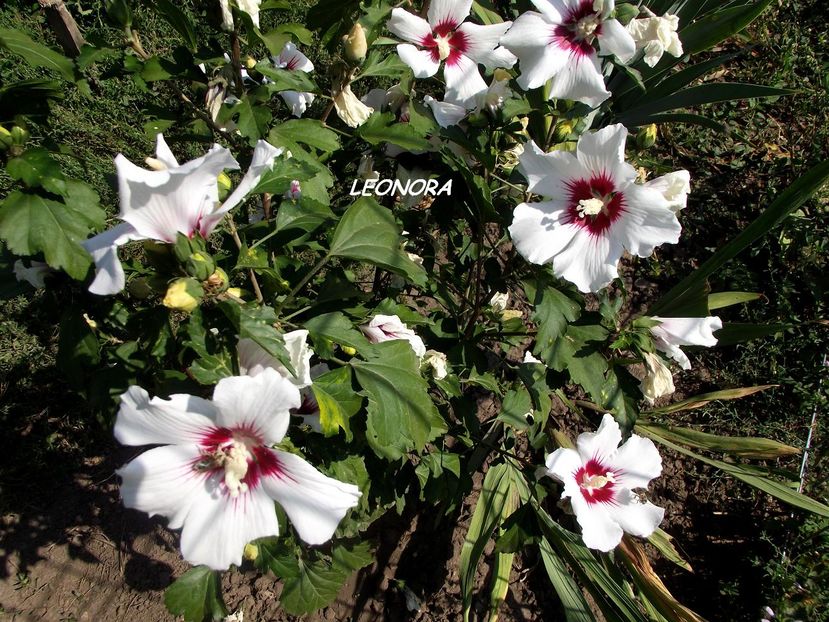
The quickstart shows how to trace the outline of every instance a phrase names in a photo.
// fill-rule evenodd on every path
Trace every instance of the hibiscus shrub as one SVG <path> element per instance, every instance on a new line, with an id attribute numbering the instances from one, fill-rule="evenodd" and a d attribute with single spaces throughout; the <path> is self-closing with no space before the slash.
<path id="1" fill-rule="evenodd" d="M 0 140 L 6 172 L 16 185 L 0 202 L 0 236 L 9 273 L 43 291 L 43 303 L 61 311 L 58 363 L 103 419 L 123 445 L 152 446 L 118 470 L 125 506 L 165 518 L 181 535 L 181 555 L 195 566 L 168 588 L 169 611 L 194 622 L 227 616 L 217 573 L 248 563 L 279 578 L 283 609 L 297 615 L 328 605 L 351 573 L 373 563 L 372 524 L 409 505 L 440 510 L 450 525 L 471 492 L 474 473 L 485 472 L 459 562 L 464 612 L 469 616 L 476 568 L 488 541 L 497 537 L 497 563 L 508 569 L 518 551 L 536 548 L 569 620 L 591 620 L 596 609 L 611 620 L 699 620 L 672 597 L 650 567 L 643 537 L 668 559 L 682 563 L 669 535 L 659 529 L 665 511 L 647 499 L 646 488 L 663 469 L 657 444 L 699 459 L 797 507 L 829 517 L 829 507 L 795 492 L 764 467 L 743 462 L 789 455 L 798 450 L 769 439 L 730 439 L 672 426 L 667 415 L 715 400 L 738 398 L 766 387 L 733 388 L 673 402 L 673 367 L 689 370 L 696 347 L 754 337 L 763 329 L 725 324 L 710 311 L 760 296 L 738 292 L 710 293 L 705 279 L 804 202 L 829 177 L 829 164 L 821 163 L 789 189 L 753 223 L 641 314 L 632 313 L 638 273 L 660 245 L 681 244 L 682 214 L 692 184 L 688 171 L 667 171 L 644 156 L 662 123 L 717 124 L 684 108 L 723 100 L 786 95 L 780 88 L 694 81 L 727 60 L 711 53 L 699 64 L 691 58 L 733 35 L 762 13 L 769 2 L 658 1 L 614 5 L 613 0 L 427 1 L 422 4 L 320 0 L 300 24 L 283 19 L 287 1 L 217 0 L 209 20 L 166 0 L 134 7 L 126 0 L 106 5 L 123 38 L 86 45 L 72 59 L 15 31 L 0 31 L 0 46 L 52 75 L 1 87 Z M 70 147 L 50 142 L 49 101 L 60 95 L 56 80 L 84 91 L 95 105 L 88 78 L 105 61 L 108 77 L 125 76 L 159 96 L 158 105 L 142 119 L 156 149 L 140 164 L 118 154 L 113 163 L 120 204 L 102 206 L 93 187 L 62 172 Z M 164 17 L 179 37 L 172 49 L 150 50 L 141 35 L 147 10 Z M 507 595 L 503 572 L 493 572 L 492 614 Z"/>

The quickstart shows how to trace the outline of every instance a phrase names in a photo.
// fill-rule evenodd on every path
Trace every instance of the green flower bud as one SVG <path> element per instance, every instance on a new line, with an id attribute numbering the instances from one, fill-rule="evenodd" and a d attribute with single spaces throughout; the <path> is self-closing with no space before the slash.
<path id="1" fill-rule="evenodd" d="M 558 122 L 553 132 L 552 137 L 553 143 L 560 143 L 566 141 L 574 130 L 574 124 L 572 120 L 565 119 Z"/>
<path id="2" fill-rule="evenodd" d="M 640 11 L 637 5 L 626 3 L 622 3 L 615 6 L 615 18 L 623 25 L 627 25 L 632 20 L 638 17 Z"/>
<path id="3" fill-rule="evenodd" d="M 215 272 L 216 268 L 215 262 L 209 254 L 197 251 L 192 253 L 185 263 L 185 269 L 187 273 L 200 281 L 206 281 Z"/>
<path id="4" fill-rule="evenodd" d="M 193 253 L 200 252 L 206 255 L 206 247 L 204 239 L 196 233 L 192 238 L 182 233 L 178 233 L 176 241 L 173 245 L 173 252 L 176 258 L 181 264 L 185 264 Z M 211 270 L 207 276 L 213 271 Z"/>
<path id="5" fill-rule="evenodd" d="M 638 148 L 643 149 L 647 149 L 651 147 L 655 144 L 657 137 L 657 128 L 656 124 L 652 124 L 640 128 L 636 136 L 636 143 Z"/>
<path id="6" fill-rule="evenodd" d="M 226 173 L 223 172 L 218 175 L 217 181 L 219 200 L 223 202 L 230 192 L 232 186 L 232 182 L 230 178 Z"/>
<path id="7" fill-rule="evenodd" d="M 13 145 L 24 146 L 29 139 L 30 135 L 27 129 L 20 126 L 16 125 L 12 127 L 11 132 L 10 132 Z"/>
<path id="8" fill-rule="evenodd" d="M 245 545 L 243 552 L 243 556 L 245 560 L 250 561 L 254 561 L 258 558 L 259 552 L 258 546 L 250 543 Z"/>
<path id="9" fill-rule="evenodd" d="M 5 151 L 12 146 L 13 142 L 12 140 L 11 133 L 4 127 L 0 125 L 0 151 Z"/>
<path id="10" fill-rule="evenodd" d="M 204 291 L 201 283 L 192 278 L 178 278 L 171 282 L 168 287 L 166 294 L 162 302 L 165 307 L 189 313 L 196 309 L 204 295 Z"/>

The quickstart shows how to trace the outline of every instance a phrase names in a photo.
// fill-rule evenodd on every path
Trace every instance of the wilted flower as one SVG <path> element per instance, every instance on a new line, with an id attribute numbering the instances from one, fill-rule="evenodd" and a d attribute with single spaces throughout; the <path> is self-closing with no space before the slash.
<path id="1" fill-rule="evenodd" d="M 660 191 L 634 183 L 638 173 L 623 160 L 627 131 L 620 123 L 580 136 L 575 153 L 560 151 L 545 154 L 532 142 L 528 143 L 520 159 L 519 169 L 528 180 L 528 190 L 549 199 L 544 201 L 517 205 L 509 231 L 519 253 L 534 264 L 552 263 L 555 274 L 575 284 L 583 292 L 596 292 L 618 276 L 617 264 L 625 250 L 641 257 L 649 257 L 660 243 L 677 243 L 681 229 L 680 224 Z"/>
<path id="2" fill-rule="evenodd" d="M 368 324 L 360 326 L 360 329 L 366 336 L 371 343 L 379 343 L 391 340 L 400 339 L 404 339 L 408 341 L 416 355 L 421 359 L 426 353 L 426 348 L 421 338 L 415 334 L 415 332 L 404 324 L 397 315 L 384 315 L 380 314 L 373 317 Z"/>
<path id="3" fill-rule="evenodd" d="M 627 29 L 635 41 L 637 51 L 644 51 L 644 62 L 652 68 L 658 63 L 662 56 L 666 52 L 677 58 L 683 55 L 682 44 L 677 33 L 679 22 L 678 16 L 666 13 L 663 17 L 655 16 L 631 20 L 627 25 Z"/>
<path id="4" fill-rule="evenodd" d="M 21 259 L 14 262 L 13 269 L 17 282 L 27 281 L 33 287 L 40 289 L 45 287 L 45 279 L 52 271 L 48 264 L 35 260 L 30 260 L 28 269 Z"/>
<path id="5" fill-rule="evenodd" d="M 503 69 L 496 69 L 493 73 L 493 79 L 485 92 L 479 93 L 477 109 L 481 111 L 485 109 L 494 114 L 496 110 L 502 108 L 505 100 L 510 96 L 511 92 L 509 85 L 511 79 L 511 75 Z"/>
<path id="6" fill-rule="evenodd" d="M 599 56 L 615 55 L 624 64 L 635 55 L 635 45 L 632 37 L 618 21 L 610 17 L 614 8 L 614 0 L 531 0 L 540 13 L 532 11 L 520 15 L 500 42 L 519 58 L 521 73 L 517 80 L 519 85 L 526 90 L 537 88 L 550 81 L 550 99 L 565 99 L 579 101 L 595 107 L 611 96 L 605 87 Z M 594 48 L 596 41 L 599 47 L 598 54 Z"/>
<path id="7" fill-rule="evenodd" d="M 509 292 L 497 292 L 490 298 L 489 305 L 497 312 L 502 312 L 506 310 L 509 302 Z"/>
<path id="8" fill-rule="evenodd" d="M 619 545 L 624 532 L 644 538 L 652 534 L 663 519 L 664 509 L 642 500 L 632 489 L 647 487 L 650 481 L 661 474 L 662 464 L 659 453 L 652 441 L 634 434 L 620 447 L 622 436 L 619 426 L 610 414 L 605 414 L 597 432 L 580 434 L 577 441 L 577 449 L 559 448 L 546 458 L 547 473 L 565 485 L 561 498 L 569 498 L 577 520 L 582 530 L 582 538 L 587 547 L 607 552 Z"/>
<path id="9" fill-rule="evenodd" d="M 488 25 L 478 25 L 463 21 L 470 15 L 471 3 L 467 0 L 444 0 L 431 3 L 425 20 L 401 8 L 394 8 L 387 26 L 390 31 L 408 42 L 397 46 L 397 51 L 404 63 L 413 69 L 415 77 L 422 78 L 434 76 L 440 68 L 441 62 L 445 61 L 444 76 L 446 84 L 446 100 L 474 109 L 476 96 L 487 88 L 478 68 L 479 63 L 490 69 L 501 67 L 511 67 L 516 61 L 515 57 L 504 48 L 499 46 L 499 40 L 509 27 L 511 22 Z"/>
<path id="10" fill-rule="evenodd" d="M 713 332 L 722 328 L 722 322 L 719 317 L 713 316 L 698 318 L 665 318 L 654 316 L 650 319 L 659 321 L 659 325 L 649 328 L 655 339 L 654 346 L 673 359 L 685 370 L 691 369 L 690 361 L 679 346 L 700 346 L 713 347 L 718 341 Z"/>
<path id="11" fill-rule="evenodd" d="M 671 394 L 675 391 L 672 375 L 670 370 L 663 362 L 659 355 L 651 353 L 644 353 L 644 361 L 646 369 L 646 374 L 641 382 L 639 387 L 643 395 L 649 403 L 653 404 L 658 399 L 663 396 Z"/>
<path id="12" fill-rule="evenodd" d="M 361 102 L 352 91 L 349 85 L 345 85 L 334 97 L 334 103 L 337 114 L 349 127 L 355 128 L 365 123 L 374 110 Z"/>
<path id="13" fill-rule="evenodd" d="M 427 350 L 421 364 L 425 367 L 430 367 L 432 375 L 435 379 L 440 380 L 445 378 L 448 374 L 448 362 L 445 354 L 434 350 Z"/>
<path id="14" fill-rule="evenodd" d="M 249 169 L 238 186 L 223 203 L 219 205 L 217 179 L 224 169 L 238 169 L 239 165 L 226 148 L 216 145 L 204 156 L 179 165 L 162 136 L 158 134 L 155 160 L 166 168 L 151 171 L 138 167 L 119 154 L 115 160 L 118 179 L 120 202 L 119 218 L 124 222 L 111 229 L 86 240 L 83 245 L 92 256 L 96 270 L 96 276 L 89 288 L 90 292 L 101 295 L 116 294 L 125 287 L 125 275 L 117 254 L 118 247 L 132 240 L 153 240 L 173 244 L 180 233 L 191 237 L 197 233 L 206 239 L 228 211 L 236 207 L 257 184 L 262 175 L 272 167 L 273 159 L 283 151 L 261 140 L 257 143 Z"/>
<path id="15" fill-rule="evenodd" d="M 278 57 L 272 57 L 272 61 L 276 67 L 290 71 L 300 71 L 306 73 L 311 73 L 314 69 L 314 65 L 304 54 L 297 50 L 296 46 L 291 42 L 287 42 Z M 293 116 L 301 117 L 304 113 L 309 105 L 315 100 L 315 94 L 308 92 L 300 92 L 290 90 L 286 91 L 280 91 L 279 94 L 287 105 L 291 108 Z"/>
<path id="16" fill-rule="evenodd" d="M 690 181 L 690 173 L 686 170 L 680 170 L 663 175 L 645 183 L 644 186 L 659 191 L 668 202 L 670 209 L 676 213 L 687 206 L 687 195 L 691 192 Z"/>
<path id="17" fill-rule="evenodd" d="M 299 389 L 270 368 L 257 375 L 225 378 L 216 385 L 212 401 L 191 395 L 175 394 L 168 400 L 150 397 L 144 389 L 133 385 L 123 394 L 114 430 L 116 438 L 125 446 L 162 445 L 146 451 L 117 471 L 122 480 L 121 495 L 125 505 L 154 515 L 166 516 L 172 529 L 182 528 L 181 553 L 187 561 L 219 570 L 241 564 L 244 546 L 257 538 L 279 535 L 279 526 L 273 503 L 279 502 L 302 540 L 313 545 L 328 541 L 346 512 L 357 505 L 360 495 L 358 488 L 324 475 L 295 454 L 271 448 L 283 439 L 289 424 L 289 410 L 300 405 Z"/>

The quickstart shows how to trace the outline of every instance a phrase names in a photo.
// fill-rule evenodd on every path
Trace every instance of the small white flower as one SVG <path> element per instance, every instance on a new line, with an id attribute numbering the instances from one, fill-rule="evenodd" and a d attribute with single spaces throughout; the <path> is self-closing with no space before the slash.
<path id="1" fill-rule="evenodd" d="M 690 361 L 685 353 L 681 350 L 680 346 L 701 346 L 710 347 L 715 346 L 718 340 L 712 333 L 722 328 L 722 322 L 719 317 L 713 316 L 698 318 L 665 318 L 654 316 L 650 319 L 660 321 L 659 325 L 649 328 L 655 339 L 654 346 L 673 359 L 685 370 L 691 369 Z"/>
<path id="2" fill-rule="evenodd" d="M 296 330 L 283 334 L 283 340 L 291 363 L 296 375 L 290 373 L 280 361 L 271 355 L 254 341 L 246 338 L 238 341 L 237 350 L 239 365 L 241 375 L 255 376 L 268 368 L 273 369 L 301 389 L 310 385 L 312 381 L 310 361 L 314 353 L 307 343 L 308 330 Z"/>
<path id="3" fill-rule="evenodd" d="M 633 20 L 626 25 L 628 31 L 635 41 L 637 52 L 644 51 L 644 62 L 651 67 L 655 66 L 666 52 L 677 58 L 683 55 L 682 43 L 677 33 L 679 19 L 676 15 L 666 14 L 661 17 L 656 16 Z"/>
<path id="4" fill-rule="evenodd" d="M 35 260 L 29 262 L 30 266 L 27 268 L 21 259 L 14 262 L 13 269 L 16 278 L 18 282 L 26 281 L 33 287 L 37 289 L 41 289 L 45 287 L 45 279 L 52 271 L 48 264 Z"/>
<path id="5" fill-rule="evenodd" d="M 379 343 L 391 340 L 400 339 L 404 339 L 408 341 L 416 355 L 422 359 L 426 353 L 425 345 L 421 338 L 411 329 L 406 326 L 397 315 L 384 315 L 380 314 L 373 317 L 368 324 L 360 326 L 360 329 L 366 336 L 371 343 Z"/>
<path id="6" fill-rule="evenodd" d="M 647 488 L 650 481 L 661 474 L 662 462 L 658 451 L 651 440 L 633 434 L 621 447 L 622 434 L 619 426 L 610 414 L 605 414 L 597 432 L 580 434 L 577 441 L 577 449 L 559 448 L 546 458 L 547 474 L 564 484 L 562 498 L 569 498 L 577 520 L 582 530 L 582 538 L 587 547 L 606 552 L 616 548 L 625 532 L 642 538 L 652 534 L 663 519 L 664 509 L 642 500 L 632 489 Z"/>
<path id="7" fill-rule="evenodd" d="M 489 305 L 497 312 L 502 312 L 506 310 L 509 302 L 509 292 L 497 292 L 490 298 Z"/>
<path id="8" fill-rule="evenodd" d="M 433 377 L 438 380 L 444 379 L 448 374 L 448 362 L 445 354 L 434 350 L 427 350 L 423 359 L 422 364 L 424 366 L 431 367 L 431 372 Z"/>
<path id="9" fill-rule="evenodd" d="M 416 78 L 427 78 L 435 75 L 445 60 L 444 77 L 446 84 L 446 99 L 470 109 L 475 107 L 476 96 L 487 88 L 478 68 L 479 63 L 490 69 L 512 66 L 517 60 L 506 48 L 499 46 L 500 39 L 510 26 L 511 22 L 488 25 L 479 25 L 464 21 L 469 16 L 472 3 L 468 0 L 438 0 L 430 4 L 426 20 L 401 8 L 394 8 L 387 26 L 391 32 L 408 42 L 396 47 L 401 60 L 412 68 Z"/>
<path id="10" fill-rule="evenodd" d="M 355 128 L 365 123 L 374 111 L 374 109 L 363 104 L 352 91 L 350 85 L 347 85 L 334 96 L 334 101 L 335 109 L 339 117 L 350 127 Z"/>
<path id="11" fill-rule="evenodd" d="M 509 231 L 519 253 L 533 264 L 552 263 L 555 274 L 573 283 L 583 292 L 597 292 L 618 276 L 617 264 L 625 250 L 640 257 L 649 257 L 659 244 L 678 242 L 682 227 L 660 191 L 636 183 L 637 171 L 623 159 L 627 130 L 620 123 L 580 136 L 575 153 L 560 151 L 545 153 L 530 141 L 520 158 L 519 169 L 528 181 L 528 190 L 543 197 L 544 201 L 520 204 L 516 207 Z"/>
<path id="12" fill-rule="evenodd" d="M 675 391 L 672 375 L 670 370 L 663 362 L 659 355 L 651 353 L 644 353 L 644 361 L 646 368 L 646 374 L 640 384 L 640 389 L 647 401 L 652 404 L 658 399 L 663 396 L 671 394 Z"/>
<path id="13" fill-rule="evenodd" d="M 180 165 L 165 142 L 162 134 L 158 134 L 155 160 L 165 167 L 160 170 L 148 170 L 138 167 L 119 154 L 115 159 L 119 187 L 120 207 L 119 218 L 124 222 L 111 229 L 86 240 L 82 244 L 92 256 L 96 270 L 96 276 L 89 288 L 90 293 L 101 295 L 117 294 L 125 287 L 125 275 L 117 253 L 119 246 L 134 240 L 154 240 L 167 243 L 174 243 L 179 233 L 191 236 L 197 233 L 206 239 L 226 214 L 243 201 L 265 172 L 271 169 L 274 159 L 283 151 L 262 140 L 257 143 L 249 169 L 236 189 L 220 205 L 218 195 L 218 177 L 226 169 L 238 169 L 239 165 L 227 149 L 217 144 L 205 155 Z"/>
<path id="14" fill-rule="evenodd" d="M 668 207 L 675 213 L 683 209 L 687 206 L 687 197 L 691 190 L 690 183 L 690 173 L 686 170 L 680 170 L 663 175 L 645 183 L 644 186 L 659 191 L 668 202 Z"/>
<path id="15" fill-rule="evenodd" d="M 241 564 L 244 546 L 257 538 L 279 535 L 279 525 L 274 508 L 274 500 L 281 505 L 302 540 L 313 545 L 327 542 L 348 510 L 358 504 L 360 493 L 357 487 L 326 476 L 295 454 L 271 448 L 283 439 L 289 426 L 290 410 L 300 405 L 300 393 L 296 386 L 270 368 L 256 375 L 224 378 L 216 385 L 212 401 L 185 394 L 172 395 L 169 400 L 150 398 L 145 390 L 134 385 L 123 394 L 113 433 L 120 443 L 131 446 L 160 445 L 143 453 L 116 472 L 121 477 L 121 495 L 125 506 L 168 518 L 170 529 L 182 529 L 181 546 L 182 556 L 193 565 L 203 564 L 217 571 Z"/>
<path id="16" fill-rule="evenodd" d="M 304 54 L 297 50 L 296 45 L 289 41 L 278 56 L 271 59 L 276 67 L 290 71 L 300 71 L 306 73 L 311 73 L 314 69 L 314 65 Z M 292 91 L 282 91 L 279 93 L 284 101 L 292 110 L 292 114 L 296 117 L 301 117 L 314 100 L 315 96 L 313 93 Z"/>
<path id="17" fill-rule="evenodd" d="M 519 58 L 521 74 L 516 81 L 525 90 L 537 88 L 550 81 L 550 99 L 565 99 L 583 102 L 594 107 L 607 99 L 610 95 L 605 86 L 599 56 L 615 55 L 623 64 L 630 61 L 635 53 L 635 44 L 631 35 L 617 20 L 609 18 L 614 8 L 614 1 L 594 2 L 587 0 L 531 0 L 539 12 L 529 11 L 519 16 L 500 42 Z"/>

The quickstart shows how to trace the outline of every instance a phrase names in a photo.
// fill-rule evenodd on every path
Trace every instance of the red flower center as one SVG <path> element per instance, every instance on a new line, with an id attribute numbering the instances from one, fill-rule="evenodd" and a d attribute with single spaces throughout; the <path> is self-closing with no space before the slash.
<path id="1" fill-rule="evenodd" d="M 603 234 L 625 211 L 626 207 L 624 195 L 616 190 L 613 182 L 607 173 L 603 172 L 588 179 L 574 179 L 566 182 L 569 195 L 567 200 L 568 204 L 568 213 L 565 219 L 566 224 L 572 223 L 588 230 L 591 235 L 597 236 Z"/>
<path id="2" fill-rule="evenodd" d="M 552 30 L 550 40 L 548 44 L 557 46 L 578 56 L 588 56 L 595 53 L 592 43 L 595 37 L 601 34 L 602 30 L 601 17 L 593 10 L 593 2 L 589 0 L 583 0 L 580 4 L 567 15 L 562 24 L 555 26 Z"/>
<path id="3" fill-rule="evenodd" d="M 459 60 L 460 56 L 467 52 L 469 48 L 469 43 L 466 33 L 455 30 L 461 25 L 452 21 L 443 21 L 436 26 L 431 34 L 424 36 L 420 42 L 421 46 L 430 50 L 433 62 L 439 62 L 445 59 L 448 66 L 455 65 Z"/>
<path id="4" fill-rule="evenodd" d="M 271 449 L 265 446 L 259 434 L 253 428 L 247 426 L 238 428 L 214 428 L 204 435 L 200 443 L 202 449 L 201 456 L 193 465 L 195 471 L 211 476 L 218 475 L 221 479 L 221 493 L 235 497 L 239 491 L 244 492 L 255 489 L 263 476 L 280 475 L 281 471 L 277 456 Z M 240 453 L 245 456 L 246 466 L 241 468 L 245 475 L 238 481 L 245 486 L 235 492 L 229 489 L 227 483 L 227 472 L 234 467 L 240 474 L 239 465 L 230 464 Z"/>
<path id="5" fill-rule="evenodd" d="M 576 471 L 574 476 L 579 486 L 583 497 L 589 504 L 598 503 L 609 503 L 613 501 L 615 490 L 615 473 L 610 469 L 602 465 L 598 460 L 592 459 Z"/>

